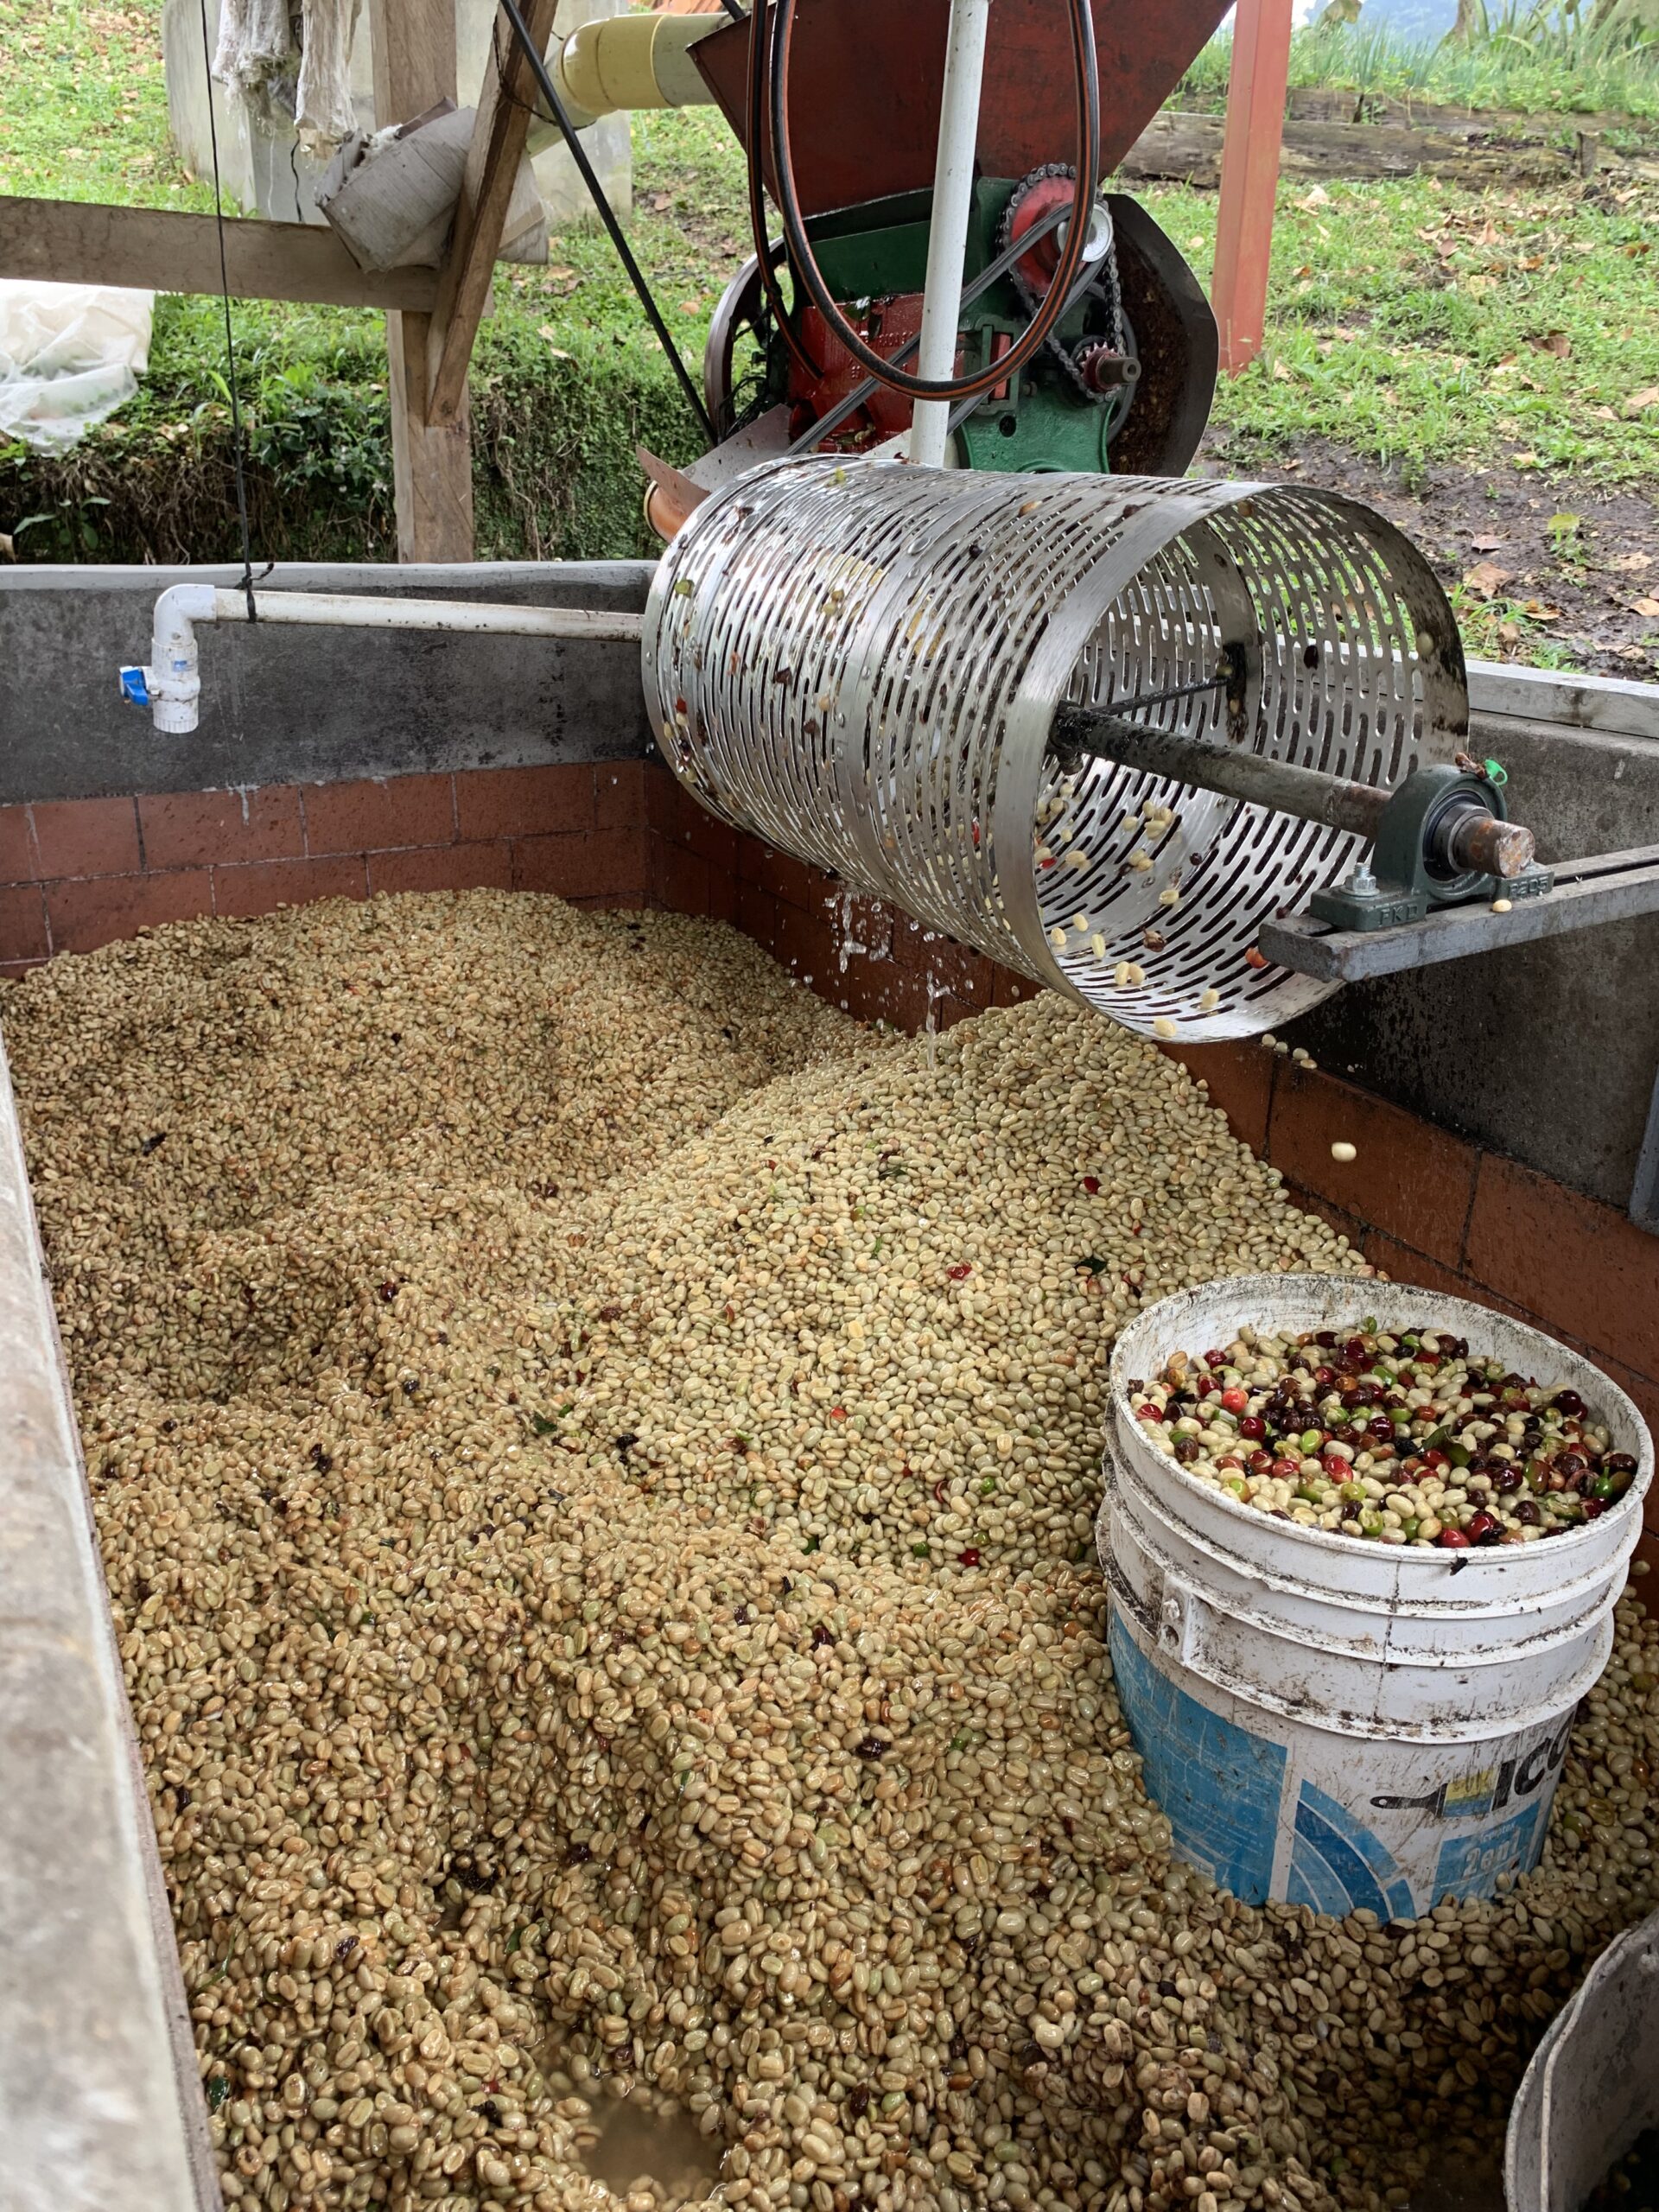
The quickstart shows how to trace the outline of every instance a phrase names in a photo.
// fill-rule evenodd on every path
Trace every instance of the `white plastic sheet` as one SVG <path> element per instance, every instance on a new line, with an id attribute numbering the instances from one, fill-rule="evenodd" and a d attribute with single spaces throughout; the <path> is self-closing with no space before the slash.
<path id="1" fill-rule="evenodd" d="M 40 453 L 62 453 L 131 396 L 148 365 L 155 295 L 148 290 L 0 279 L 0 442 L 16 438 Z"/>

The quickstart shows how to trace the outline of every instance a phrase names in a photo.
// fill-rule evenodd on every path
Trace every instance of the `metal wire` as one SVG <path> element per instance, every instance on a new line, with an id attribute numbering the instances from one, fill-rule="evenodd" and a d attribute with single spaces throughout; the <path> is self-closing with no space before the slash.
<path id="1" fill-rule="evenodd" d="M 226 358 L 226 378 L 232 416 L 234 483 L 243 566 L 239 587 L 245 594 L 249 621 L 257 621 L 245 474 L 246 439 L 239 405 L 238 382 L 228 278 L 227 255 L 213 97 L 212 49 L 206 0 L 200 0 L 218 250 L 221 277 L 221 298 Z M 268 575 L 275 563 L 269 563 L 264 574 Z"/>
<path id="2" fill-rule="evenodd" d="M 1071 474 L 1010 475 L 824 456 L 767 464 L 706 500 L 668 547 L 650 594 L 643 655 L 648 707 L 664 757 L 690 791 L 726 819 L 907 911 L 926 925 L 1147 1033 L 1163 1023 L 1190 1041 L 1258 1033 L 1315 1003 L 1334 986 L 1255 963 L 1262 921 L 1346 874 L 1366 839 L 1104 760 L 1056 760 L 1049 742 L 1058 709 L 1138 702 L 1147 726 L 1382 789 L 1459 750 L 1468 717 L 1461 649 L 1445 595 L 1423 558 L 1383 519 L 1342 496 L 1295 487 Z M 1211 681 L 1222 667 L 1243 671 L 1240 702 Z"/>

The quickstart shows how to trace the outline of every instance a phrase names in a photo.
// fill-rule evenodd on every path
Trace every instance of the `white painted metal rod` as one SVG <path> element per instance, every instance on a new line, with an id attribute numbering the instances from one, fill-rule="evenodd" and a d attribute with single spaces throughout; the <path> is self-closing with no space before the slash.
<path id="1" fill-rule="evenodd" d="M 952 0 L 945 66 L 922 317 L 916 366 L 918 375 L 931 381 L 945 380 L 953 374 L 959 329 L 969 221 L 971 211 L 979 114 L 990 0 Z M 909 446 L 911 461 L 934 467 L 944 466 L 950 404 L 943 399 L 914 402 Z"/>

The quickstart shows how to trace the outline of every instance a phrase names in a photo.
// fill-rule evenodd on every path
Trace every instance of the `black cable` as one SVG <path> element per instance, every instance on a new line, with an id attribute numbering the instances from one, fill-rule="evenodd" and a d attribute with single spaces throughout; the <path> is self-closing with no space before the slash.
<path id="1" fill-rule="evenodd" d="M 687 400 L 711 448 L 715 442 L 715 431 L 702 397 L 690 376 L 572 123 L 543 58 L 535 44 L 515 0 L 501 0 L 515 35 L 588 190 Z M 505 84 L 497 54 L 498 74 Z"/>
<path id="2" fill-rule="evenodd" d="M 773 271 L 764 206 L 762 159 L 766 83 L 771 63 L 768 0 L 754 0 L 751 13 L 747 81 L 748 158 L 747 167 L 747 192 L 752 238 L 764 298 L 787 349 L 804 377 L 813 382 L 821 382 L 823 372 L 809 353 L 790 319 Z"/>
<path id="3" fill-rule="evenodd" d="M 1031 230 L 1002 251 L 962 292 L 962 308 L 969 307 L 1039 241 L 1067 219 L 1069 208 L 1059 205 L 1033 226 Z M 807 452 L 830 435 L 880 388 L 882 380 L 873 375 L 867 378 L 790 446 L 786 458 Z M 897 367 L 913 357 L 919 346 L 919 334 L 907 340 L 891 358 Z M 980 404 L 980 394 L 963 402 L 961 414 L 953 413 L 950 427 L 953 429 Z M 1068 308 L 1081 297 L 1092 276 L 1081 278 Z"/>
<path id="4" fill-rule="evenodd" d="M 747 20 L 738 0 L 721 0 L 721 3 L 730 20 L 735 23 L 741 23 Z"/>
<path id="5" fill-rule="evenodd" d="M 1043 346 L 1065 311 L 1085 253 L 1089 220 L 1097 188 L 1100 151 L 1098 67 L 1090 0 L 1069 0 L 1077 90 L 1079 144 L 1070 229 L 1048 296 L 1008 354 L 974 376 L 931 380 L 895 371 L 888 360 L 867 345 L 835 302 L 813 256 L 796 192 L 791 154 L 788 110 L 789 50 L 796 0 L 778 0 L 771 60 L 772 140 L 780 210 L 792 266 L 837 340 L 880 383 L 913 399 L 957 401 L 988 390 L 1024 367 Z M 757 17 L 766 0 L 756 0 Z"/>
<path id="6" fill-rule="evenodd" d="M 234 474 L 243 563 L 240 588 L 245 591 L 250 623 L 258 620 L 254 598 L 250 527 L 246 494 L 245 458 L 245 442 L 239 406 L 236 359 L 229 290 L 227 258 L 214 111 L 211 43 L 206 0 L 200 0 L 206 83 L 227 365 L 227 378 L 232 421 Z M 274 563 L 268 564 L 265 574 L 270 574 Z"/>

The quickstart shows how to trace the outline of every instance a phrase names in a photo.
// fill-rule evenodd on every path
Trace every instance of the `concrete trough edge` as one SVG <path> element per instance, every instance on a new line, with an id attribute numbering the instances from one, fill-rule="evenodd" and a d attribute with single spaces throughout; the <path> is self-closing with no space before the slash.
<path id="1" fill-rule="evenodd" d="M 153 2212 L 219 2212 L 220 2202 L 175 1937 L 119 1657 L 7 1063 L 0 1049 L 0 2195 L 10 2212 L 105 2212 L 120 2204 Z"/>
<path id="2" fill-rule="evenodd" d="M 1471 660 L 1466 665 L 1471 713 L 1484 718 L 1515 719 L 1614 736 L 1659 740 L 1659 683 Z"/>

